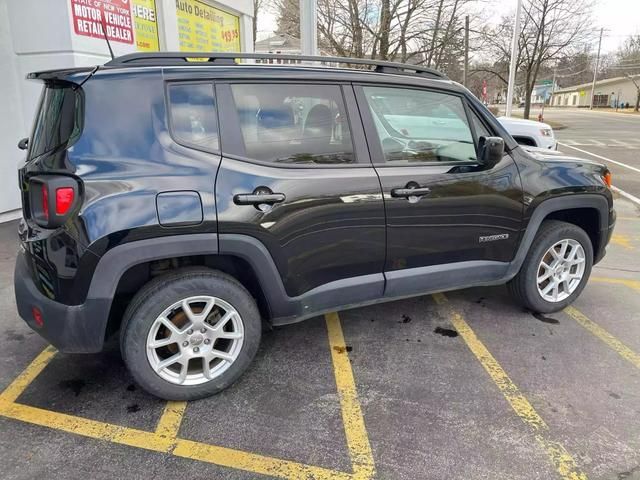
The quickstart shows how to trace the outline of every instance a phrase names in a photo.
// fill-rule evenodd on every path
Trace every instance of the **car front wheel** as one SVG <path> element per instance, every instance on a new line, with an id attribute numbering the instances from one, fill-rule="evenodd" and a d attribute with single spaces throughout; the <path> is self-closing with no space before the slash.
<path id="1" fill-rule="evenodd" d="M 584 230 L 574 224 L 551 220 L 543 222 L 531 246 L 519 273 L 508 284 L 511 294 L 527 308 L 535 312 L 548 313 L 559 311 L 571 303 L 580 295 L 588 280 L 591 271 L 593 259 L 593 248 L 589 237 Z"/>

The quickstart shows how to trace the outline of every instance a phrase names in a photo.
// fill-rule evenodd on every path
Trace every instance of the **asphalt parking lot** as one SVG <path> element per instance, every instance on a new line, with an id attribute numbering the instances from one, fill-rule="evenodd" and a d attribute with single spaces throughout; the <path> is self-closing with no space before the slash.
<path id="1" fill-rule="evenodd" d="M 86 356 L 59 355 L 16 316 L 12 284 L 13 263 L 17 244 L 15 222 L 0 225 L 0 457 L 3 479 L 58 478 L 185 478 L 246 479 L 250 478 L 509 479 L 640 479 L 640 208 L 625 199 L 617 199 L 618 225 L 606 259 L 593 270 L 592 280 L 573 308 L 553 315 L 535 316 L 512 304 L 503 287 L 469 289 L 346 311 L 268 332 L 253 367 L 235 385 L 218 396 L 192 403 L 167 403 L 148 396 L 133 384 L 121 361 L 115 341 L 102 354 Z"/>

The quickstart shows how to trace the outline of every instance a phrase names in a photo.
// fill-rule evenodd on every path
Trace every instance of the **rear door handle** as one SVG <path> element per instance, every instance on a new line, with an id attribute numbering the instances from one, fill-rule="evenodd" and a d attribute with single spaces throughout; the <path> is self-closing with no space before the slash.
<path id="1" fill-rule="evenodd" d="M 250 205 L 269 204 L 273 204 L 283 202 L 286 198 L 283 193 L 265 193 L 263 194 L 236 194 L 234 197 L 234 203 L 238 205 Z"/>
<path id="2" fill-rule="evenodd" d="M 411 197 L 417 197 L 427 195 L 430 193 L 430 188 L 426 187 L 416 187 L 414 188 L 395 188 L 391 190 L 391 196 L 397 198 L 402 197 L 406 198 Z"/>

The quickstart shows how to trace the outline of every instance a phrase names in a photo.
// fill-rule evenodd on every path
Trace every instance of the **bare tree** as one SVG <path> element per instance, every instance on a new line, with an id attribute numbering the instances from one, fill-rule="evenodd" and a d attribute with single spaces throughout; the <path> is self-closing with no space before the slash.
<path id="1" fill-rule="evenodd" d="M 519 74 L 517 78 L 524 91 L 525 103 L 524 117 L 529 118 L 533 88 L 541 72 L 551 64 L 565 58 L 574 56 L 584 45 L 592 42 L 595 33 L 591 25 L 593 0 L 524 0 L 522 26 L 518 41 L 518 55 L 516 59 L 516 70 Z M 510 57 L 510 41 L 513 31 L 513 17 L 505 17 L 497 27 L 487 31 L 486 40 L 499 60 L 498 64 L 506 66 Z M 495 72 L 504 75 L 505 71 Z"/>
<path id="2" fill-rule="evenodd" d="M 425 63 L 436 68 L 444 67 L 447 73 L 457 75 L 461 70 L 461 61 L 463 57 L 463 26 L 465 9 L 470 5 L 477 4 L 477 0 L 318 0 L 318 22 L 319 44 L 322 48 L 341 56 L 377 58 L 418 64 Z M 297 0 L 273 0 L 278 17 L 278 30 L 298 36 L 299 12 Z"/>
<path id="3" fill-rule="evenodd" d="M 257 30 L 258 18 L 261 12 L 265 6 L 265 0 L 253 0 L 253 17 L 252 21 L 253 35 L 253 42 L 255 47 L 257 34 Z"/>

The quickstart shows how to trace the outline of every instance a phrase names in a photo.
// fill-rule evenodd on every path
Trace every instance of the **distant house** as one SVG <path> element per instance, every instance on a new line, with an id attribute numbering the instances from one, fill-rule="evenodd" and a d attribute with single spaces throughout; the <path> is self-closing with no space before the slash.
<path id="1" fill-rule="evenodd" d="M 557 89 L 557 84 L 554 85 L 552 81 L 547 80 L 539 83 L 535 84 L 532 92 L 531 103 L 541 105 L 551 98 L 552 92 Z"/>
<path id="2" fill-rule="evenodd" d="M 594 99 L 594 107 L 614 107 L 627 103 L 631 106 L 635 105 L 637 94 L 637 89 L 631 80 L 627 77 L 618 77 L 598 81 L 596 84 Z M 584 107 L 589 107 L 591 100 L 592 82 L 569 87 L 561 88 L 554 91 L 551 103 L 552 106 Z M 640 74 L 633 76 L 636 82 L 640 83 Z"/>

